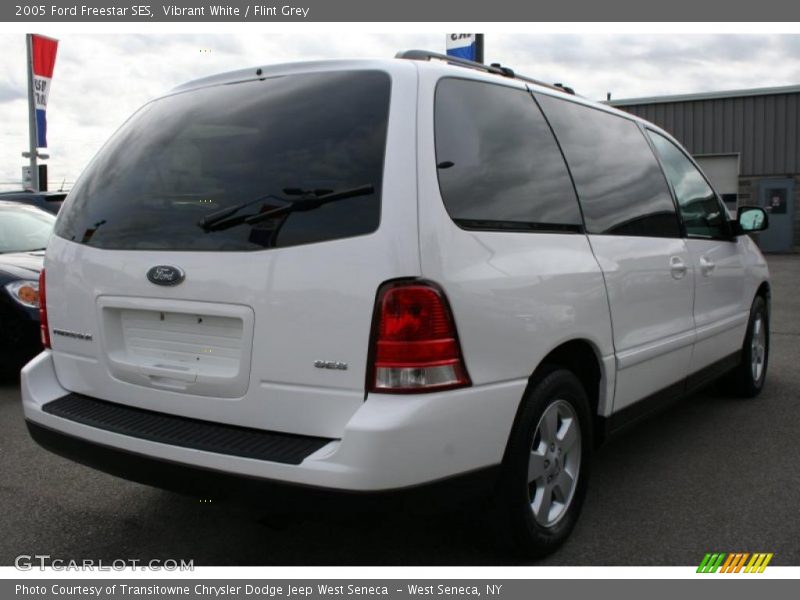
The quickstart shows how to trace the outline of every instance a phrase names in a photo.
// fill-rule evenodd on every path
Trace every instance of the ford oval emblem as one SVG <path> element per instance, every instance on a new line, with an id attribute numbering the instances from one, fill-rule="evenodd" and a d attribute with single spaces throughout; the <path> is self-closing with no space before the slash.
<path id="1" fill-rule="evenodd" d="M 185 277 L 184 271 L 177 267 L 166 265 L 158 265 L 149 269 L 147 273 L 147 277 L 150 282 L 158 285 L 167 286 L 173 286 L 177 285 L 183 281 Z"/>

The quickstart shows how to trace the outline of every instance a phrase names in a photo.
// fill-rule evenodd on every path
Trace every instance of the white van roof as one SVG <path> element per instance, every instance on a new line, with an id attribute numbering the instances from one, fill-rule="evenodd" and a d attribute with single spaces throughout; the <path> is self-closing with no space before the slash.
<path id="1" fill-rule="evenodd" d="M 642 123 L 672 139 L 671 135 L 650 122 L 630 113 L 618 109 L 604 102 L 591 100 L 576 94 L 562 84 L 549 84 L 518 73 L 507 67 L 495 64 L 488 65 L 424 50 L 410 50 L 400 52 L 392 59 L 330 59 L 311 61 L 300 61 L 257 66 L 217 74 L 189 81 L 174 88 L 166 95 L 212 86 L 292 74 L 353 69 L 379 69 L 391 72 L 398 69 L 414 68 L 439 71 L 443 74 L 463 76 L 469 74 L 472 78 L 488 81 L 516 81 L 528 87 L 533 91 L 559 97 L 637 122 Z"/>

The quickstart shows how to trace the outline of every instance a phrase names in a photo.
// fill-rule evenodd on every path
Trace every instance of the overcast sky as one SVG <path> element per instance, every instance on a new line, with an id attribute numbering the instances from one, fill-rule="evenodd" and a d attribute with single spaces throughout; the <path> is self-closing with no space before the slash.
<path id="1" fill-rule="evenodd" d="M 92 156 L 127 116 L 144 103 L 187 80 L 231 69 L 297 60 L 346 57 L 391 57 L 398 49 L 421 48 L 444 51 L 445 34 L 370 34 L 356 33 L 325 36 L 317 34 L 170 35 L 128 34 L 102 35 L 61 35 L 48 109 L 49 172 L 52 190 L 66 180 L 68 189 Z M 544 81 L 564 82 L 591 99 L 603 99 L 609 90 L 615 99 L 646 96 L 800 84 L 800 35 L 570 35 L 560 34 L 522 35 L 486 35 L 486 62 L 499 62 Z M 0 189 L 18 189 L 28 139 L 24 35 L 4 33 L 0 37 Z"/>

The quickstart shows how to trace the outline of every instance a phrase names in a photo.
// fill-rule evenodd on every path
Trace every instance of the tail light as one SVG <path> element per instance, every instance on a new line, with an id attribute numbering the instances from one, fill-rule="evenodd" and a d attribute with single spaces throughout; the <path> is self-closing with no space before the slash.
<path id="1" fill-rule="evenodd" d="M 39 279 L 39 306 L 40 328 L 41 343 L 46 348 L 51 348 L 51 344 L 48 324 L 45 276 L 45 271 L 44 269 L 40 272 Z"/>
<path id="2" fill-rule="evenodd" d="M 439 288 L 429 283 L 413 281 L 388 283 L 381 287 L 378 294 L 371 352 L 372 362 L 369 372 L 371 391 L 386 393 L 415 393 L 456 388 L 470 385 L 451 311 L 446 299 Z"/>

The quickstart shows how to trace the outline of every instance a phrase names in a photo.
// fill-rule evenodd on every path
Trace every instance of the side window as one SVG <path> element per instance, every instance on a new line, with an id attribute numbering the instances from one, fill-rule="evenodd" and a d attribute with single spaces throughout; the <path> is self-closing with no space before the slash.
<path id="1" fill-rule="evenodd" d="M 679 222 L 667 182 L 647 141 L 638 126 L 631 120 L 570 101 L 537 94 L 537 99 L 550 122 L 563 150 L 573 177 L 589 233 L 634 236 L 665 237 L 680 237 Z"/>
<path id="2" fill-rule="evenodd" d="M 447 211 L 454 222 L 466 229 L 496 229 L 526 231 L 582 231 L 580 212 L 574 190 L 562 156 L 546 121 L 528 92 L 494 84 L 451 78 L 445 78 L 438 83 L 435 100 L 435 140 L 440 190 Z"/>
<path id="3" fill-rule="evenodd" d="M 666 174 L 674 190 L 688 235 L 694 237 L 714 238 L 727 237 L 726 216 L 713 190 L 695 166 L 678 147 L 660 134 L 647 130 L 649 135 L 661 159 Z"/>

